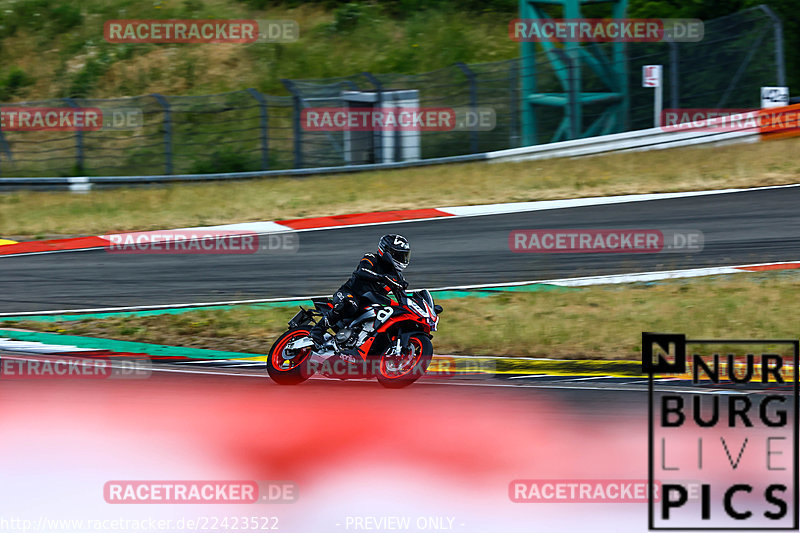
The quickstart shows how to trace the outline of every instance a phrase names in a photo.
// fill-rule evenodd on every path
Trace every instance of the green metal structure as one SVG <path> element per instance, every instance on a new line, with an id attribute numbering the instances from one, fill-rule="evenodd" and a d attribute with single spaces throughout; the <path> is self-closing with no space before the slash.
<path id="1" fill-rule="evenodd" d="M 624 131 L 628 118 L 629 101 L 626 45 L 622 42 L 607 43 L 602 47 L 596 43 L 558 42 L 521 42 L 522 67 L 521 78 L 521 130 L 523 147 L 539 143 L 539 123 L 537 110 L 543 107 L 563 108 L 563 117 L 549 142 L 561 141 Z M 549 19 L 560 10 L 562 19 L 579 19 L 583 17 L 581 8 L 588 5 L 608 4 L 611 10 L 610 18 L 620 19 L 624 17 L 628 0 L 520 0 L 520 19 Z M 562 90 L 554 92 L 542 92 L 539 88 L 544 68 L 536 63 L 537 44 L 544 50 L 550 68 Z M 590 70 L 603 85 L 600 91 L 588 92 L 584 90 L 583 72 Z M 584 115 L 586 106 L 602 107 L 602 111 L 595 113 L 589 118 Z"/>

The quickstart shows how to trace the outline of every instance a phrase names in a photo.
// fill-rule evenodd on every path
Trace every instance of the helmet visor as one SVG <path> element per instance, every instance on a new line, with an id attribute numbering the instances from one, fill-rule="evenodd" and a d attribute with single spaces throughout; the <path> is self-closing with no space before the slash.
<path id="1" fill-rule="evenodd" d="M 406 267 L 409 263 L 410 257 L 410 251 L 406 250 L 391 250 L 390 253 L 393 259 L 398 263 Z"/>

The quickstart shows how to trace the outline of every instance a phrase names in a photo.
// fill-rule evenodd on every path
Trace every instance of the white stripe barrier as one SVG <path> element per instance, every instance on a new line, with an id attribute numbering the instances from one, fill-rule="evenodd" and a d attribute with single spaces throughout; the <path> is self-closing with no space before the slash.
<path id="1" fill-rule="evenodd" d="M 722 131 L 705 127 L 701 128 L 673 131 L 665 131 L 661 128 L 654 128 L 587 138 L 491 152 L 487 154 L 487 160 L 491 163 L 517 162 L 541 159 L 595 155 L 626 151 L 643 151 L 711 144 L 719 145 L 758 142 L 760 135 L 758 128 L 754 128 L 736 131 Z"/>

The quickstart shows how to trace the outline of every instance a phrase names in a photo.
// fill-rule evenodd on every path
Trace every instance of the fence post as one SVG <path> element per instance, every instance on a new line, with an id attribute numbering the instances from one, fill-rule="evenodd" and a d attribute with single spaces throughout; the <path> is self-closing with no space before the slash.
<path id="1" fill-rule="evenodd" d="M 678 43 L 671 40 L 668 42 L 670 50 L 670 94 L 671 106 L 674 110 L 680 108 L 679 101 L 679 52 Z"/>
<path id="2" fill-rule="evenodd" d="M 76 128 L 76 136 L 75 140 L 76 144 L 76 168 L 79 173 L 83 173 L 84 167 L 83 133 L 81 129 Z M 63 98 L 69 107 L 74 108 L 81 107 L 76 104 L 72 98 Z"/>
<path id="3" fill-rule="evenodd" d="M 259 104 L 260 110 L 260 124 L 261 142 L 262 164 L 262 170 L 268 170 L 269 166 L 268 147 L 268 111 L 266 101 L 263 95 L 252 87 L 246 90 Z"/>
<path id="4" fill-rule="evenodd" d="M 568 52 L 567 54 L 570 64 L 570 105 L 572 109 L 571 114 L 572 119 L 571 122 L 572 135 L 574 139 L 582 138 L 583 122 L 583 105 L 581 93 L 580 61 L 578 57 L 573 55 Z"/>
<path id="5" fill-rule="evenodd" d="M 476 77 L 474 73 L 467 65 L 462 62 L 458 62 L 454 65 L 459 68 L 468 80 L 469 86 L 469 91 L 470 107 L 477 118 L 477 86 Z M 470 135 L 470 149 L 471 153 L 478 153 L 478 133 L 476 129 L 471 128 L 469 133 Z"/>
<path id="6" fill-rule="evenodd" d="M 757 7 L 764 11 L 773 22 L 773 26 L 775 42 L 775 49 L 777 76 L 777 85 L 782 87 L 786 86 L 786 80 L 784 56 L 783 43 L 783 28 L 781 19 L 766 4 L 759 4 Z"/>
<path id="7" fill-rule="evenodd" d="M 566 85 L 567 99 L 565 103 L 565 121 L 559 129 L 563 126 L 568 131 L 567 138 L 568 140 L 580 138 L 582 129 L 582 110 L 579 92 L 580 77 L 579 76 L 579 61 L 567 50 L 556 49 L 555 52 L 566 66 Z"/>
<path id="8" fill-rule="evenodd" d="M 511 65 L 509 73 L 510 104 L 509 108 L 510 114 L 509 139 L 509 148 L 513 148 L 521 146 L 519 131 L 519 103 L 517 97 L 519 89 L 519 73 L 520 63 L 516 60 L 512 60 L 509 64 Z"/>
<path id="9" fill-rule="evenodd" d="M 2 128 L 2 124 L 0 124 L 0 149 L 5 153 L 7 157 L 9 162 L 13 162 L 12 154 L 9 146 L 5 138 Z M 2 175 L 1 171 L 0 175 Z"/>
<path id="10" fill-rule="evenodd" d="M 361 72 L 376 89 L 378 98 L 377 99 L 376 106 L 379 110 L 383 108 L 383 85 L 375 76 L 368 72 Z M 376 159 L 376 163 L 384 163 L 383 150 L 383 132 L 381 128 L 377 128 L 377 130 L 373 133 L 377 150 L 378 157 Z M 397 155 L 398 145 L 397 135 L 395 132 L 395 141 L 394 145 L 395 155 Z"/>
<path id="11" fill-rule="evenodd" d="M 172 132 L 171 108 L 165 97 L 159 94 L 155 93 L 152 95 L 163 109 L 164 115 L 164 140 L 165 162 L 165 174 L 169 175 L 173 174 Z"/>
<path id="12" fill-rule="evenodd" d="M 302 111 L 302 97 L 292 81 L 288 79 L 282 79 L 280 80 L 293 96 L 294 110 L 293 118 L 294 144 L 294 168 L 302 168 L 303 164 L 302 141 L 301 115 Z"/>
<path id="13" fill-rule="evenodd" d="M 0 128 L 0 148 L 6 155 L 9 161 L 13 161 L 12 153 L 9 145 L 3 133 L 2 128 Z"/>

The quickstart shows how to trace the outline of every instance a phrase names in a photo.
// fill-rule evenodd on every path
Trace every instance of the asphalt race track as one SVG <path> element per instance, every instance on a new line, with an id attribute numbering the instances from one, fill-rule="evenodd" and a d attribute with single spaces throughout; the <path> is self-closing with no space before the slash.
<path id="1" fill-rule="evenodd" d="M 800 220 L 797 216 L 800 188 L 782 188 L 715 195 L 501 215 L 481 216 L 300 232 L 300 249 L 296 254 L 214 255 L 151 255 L 109 254 L 102 250 L 57 253 L 0 258 L 0 278 L 4 279 L 0 303 L 0 312 L 22 312 L 86 308 L 206 302 L 237 299 L 295 296 L 330 293 L 350 274 L 362 252 L 373 250 L 381 233 L 401 232 L 413 242 L 412 266 L 406 271 L 412 288 L 504 282 L 791 260 L 800 259 Z M 702 230 L 706 247 L 699 253 L 618 254 L 513 254 L 507 245 L 510 230 L 547 228 L 584 229 L 610 228 Z"/>

